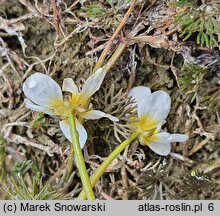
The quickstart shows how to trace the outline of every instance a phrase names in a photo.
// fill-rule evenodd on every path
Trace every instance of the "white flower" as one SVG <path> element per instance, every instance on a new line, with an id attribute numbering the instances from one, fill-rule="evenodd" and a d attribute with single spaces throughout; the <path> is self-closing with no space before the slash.
<path id="1" fill-rule="evenodd" d="M 50 77 L 44 74 L 40 73 L 36 73 L 32 75 L 24 82 L 23 87 L 23 92 L 27 98 L 24 100 L 26 107 L 32 110 L 45 113 L 53 116 L 60 116 L 62 120 L 59 123 L 61 129 L 64 134 L 69 141 L 71 141 L 71 136 L 68 121 L 68 117 L 70 113 L 74 111 L 77 117 L 81 117 L 87 119 L 98 119 L 104 117 L 106 117 L 113 121 L 119 121 L 116 117 L 105 113 L 98 110 L 86 110 L 85 107 L 89 98 L 99 89 L 104 79 L 106 73 L 101 67 L 97 72 L 89 77 L 82 88 L 80 92 L 77 87 L 73 80 L 69 78 L 64 79 L 63 84 L 63 91 L 70 92 L 71 96 L 70 95 L 63 99 L 62 91 L 59 85 Z M 81 123 L 76 119 L 76 124 L 77 130 L 79 134 L 79 139 L 81 148 L 83 148 L 87 139 L 87 133 L 85 129 Z"/>
<path id="2" fill-rule="evenodd" d="M 162 91 L 158 91 L 151 93 L 151 91 L 148 87 L 140 86 L 139 87 L 135 87 L 131 89 L 128 95 L 133 98 L 137 106 L 137 117 L 132 118 L 131 124 L 134 128 L 136 130 L 140 132 L 139 139 L 140 144 L 149 146 L 154 152 L 160 155 L 164 155 L 164 156 L 169 154 L 171 150 L 171 142 L 183 142 L 187 140 L 189 136 L 182 134 L 170 134 L 161 130 L 161 126 L 165 123 L 165 120 L 170 110 L 171 105 L 171 101 L 170 97 L 166 92 Z"/>

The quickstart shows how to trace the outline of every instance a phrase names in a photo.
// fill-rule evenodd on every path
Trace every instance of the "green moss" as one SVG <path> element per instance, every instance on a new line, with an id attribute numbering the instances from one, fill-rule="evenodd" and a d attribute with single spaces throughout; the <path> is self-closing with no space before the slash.
<path id="1" fill-rule="evenodd" d="M 24 179 L 23 177 L 19 177 L 11 178 L 11 184 L 9 188 L 7 188 L 6 192 L 9 198 L 9 199 L 18 200 L 56 200 L 63 199 L 64 195 L 60 192 L 53 189 L 52 188 L 49 182 L 43 183 L 42 179 L 43 178 L 38 175 L 37 175 L 33 177 L 32 185 L 31 189 L 28 184 Z"/>
<path id="2" fill-rule="evenodd" d="M 199 80 L 201 79 L 204 74 L 208 72 L 208 70 L 200 67 L 200 66 L 192 64 L 189 64 L 185 65 L 181 68 L 179 80 L 181 86 L 183 90 L 187 90 L 192 88 L 194 85 L 198 84 Z"/>
<path id="3" fill-rule="evenodd" d="M 34 163 L 30 160 L 28 160 L 20 164 L 17 164 L 12 172 L 12 175 L 15 176 L 22 176 L 30 169 L 33 164 Z"/>
<path id="4" fill-rule="evenodd" d="M 107 11 L 103 6 L 98 4 L 96 5 L 97 4 L 93 4 L 82 8 L 83 11 L 86 12 L 87 16 L 91 18 L 99 18 L 105 16 L 105 15 Z"/>
<path id="5" fill-rule="evenodd" d="M 36 129 L 39 129 L 43 127 L 47 127 L 45 128 L 49 127 L 49 121 L 45 116 L 43 113 L 38 113 L 34 119 L 34 120 L 31 121 L 31 126 Z"/>
<path id="6" fill-rule="evenodd" d="M 196 43 L 199 45 L 207 47 L 219 47 L 218 40 L 217 38 L 220 32 L 220 21 L 217 20 L 217 16 L 216 16 L 219 12 L 213 10 L 212 6 L 208 5 L 202 7 L 202 6 L 198 8 L 194 6 L 195 7 L 186 7 L 186 9 L 175 17 L 177 25 L 181 28 L 178 30 L 180 33 L 179 37 L 184 41 L 188 40 L 189 39 L 195 39 Z"/>

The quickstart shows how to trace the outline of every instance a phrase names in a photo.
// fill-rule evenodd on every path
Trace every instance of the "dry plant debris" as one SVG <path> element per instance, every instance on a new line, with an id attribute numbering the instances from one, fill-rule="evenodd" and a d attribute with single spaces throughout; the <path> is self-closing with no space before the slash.
<path id="1" fill-rule="evenodd" d="M 120 119 L 121 123 L 113 123 L 105 119 L 97 120 L 97 125 L 87 120 L 84 125 L 89 129 L 87 146 L 84 151 L 89 174 L 92 174 L 95 170 L 117 145 L 129 135 L 131 129 L 125 124 L 134 113 L 127 105 L 132 102 L 126 96 L 131 87 L 139 85 L 148 86 L 155 91 L 162 89 L 169 93 L 173 104 L 166 123 L 163 128 L 173 133 L 186 133 L 191 138 L 184 144 L 172 145 L 172 154 L 165 158 L 157 155 L 147 148 L 135 142 L 124 151 L 110 166 L 95 187 L 97 199 L 220 199 L 220 132 L 220 59 L 219 46 L 220 36 L 218 24 L 220 20 L 219 12 L 213 11 L 218 1 L 178 1 L 174 0 L 152 1 L 138 1 L 123 29 L 116 37 L 108 54 L 112 53 L 123 40 L 127 43 L 127 48 L 108 74 L 101 89 L 92 98 L 93 108 L 109 113 Z M 49 75 L 60 84 L 65 77 L 73 78 L 78 86 L 82 86 L 94 67 L 100 55 L 117 27 L 121 22 L 132 1 L 124 0 L 92 1 L 50 0 L 1 0 L 0 5 L 0 144 L 0 199 L 12 199 L 17 196 L 23 199 L 54 199 L 75 198 L 81 190 L 78 173 L 74 171 L 67 185 L 64 185 L 65 164 L 69 151 L 69 145 L 59 129 L 57 120 L 40 113 L 31 112 L 24 107 L 24 95 L 21 88 L 26 78 L 35 72 L 39 72 Z M 189 13 L 189 4 L 197 5 L 205 14 L 205 19 L 211 18 L 215 32 L 204 29 L 194 30 L 185 23 L 184 13 Z M 211 37 L 207 39 L 203 32 Z M 212 37 L 212 42 L 207 41 Z M 197 17 L 197 11 L 193 11 Z M 18 190 L 23 187 L 23 191 Z"/>

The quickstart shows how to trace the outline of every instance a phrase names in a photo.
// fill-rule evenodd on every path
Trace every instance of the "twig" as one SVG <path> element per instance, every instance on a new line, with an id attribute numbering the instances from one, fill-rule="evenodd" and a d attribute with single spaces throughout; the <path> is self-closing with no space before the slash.
<path id="1" fill-rule="evenodd" d="M 134 0 L 124 17 L 120 24 L 119 25 L 110 39 L 107 44 L 100 57 L 99 58 L 99 59 L 96 65 L 93 70 L 93 73 L 95 73 L 98 68 L 102 67 L 104 61 L 113 42 L 118 34 L 122 29 L 126 23 L 133 9 L 134 8 L 137 1 L 138 0 Z"/>
<path id="2" fill-rule="evenodd" d="M 10 142 L 12 142 L 18 144 L 25 144 L 26 146 L 30 146 L 41 150 L 45 152 L 50 156 L 52 157 L 54 154 L 54 153 L 58 154 L 62 154 L 61 153 L 60 147 L 56 144 L 52 144 L 48 146 L 46 146 L 42 144 L 38 144 L 31 141 L 30 141 L 24 137 L 21 136 L 16 134 L 12 134 L 6 139 Z"/>
<path id="3" fill-rule="evenodd" d="M 102 191 L 101 193 L 100 191 L 100 195 L 106 200 L 116 200 L 114 199 L 109 195 Z"/>
<path id="4" fill-rule="evenodd" d="M 202 146 L 205 146 L 209 141 L 214 139 L 213 135 L 211 134 L 210 134 L 204 139 L 206 140 L 201 141 L 199 144 L 195 145 L 191 151 L 190 150 L 189 156 L 193 155 L 195 153 L 201 149 L 204 147 Z"/>

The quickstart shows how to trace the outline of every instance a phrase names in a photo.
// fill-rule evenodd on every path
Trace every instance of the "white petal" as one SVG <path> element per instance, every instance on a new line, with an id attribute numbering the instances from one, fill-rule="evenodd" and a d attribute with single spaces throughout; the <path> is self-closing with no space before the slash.
<path id="1" fill-rule="evenodd" d="M 157 91 L 153 93 L 152 92 L 152 97 L 153 97 L 151 106 L 150 114 L 154 115 L 160 122 L 165 120 L 169 113 L 171 106 L 171 100 L 169 94 L 163 91 Z"/>
<path id="2" fill-rule="evenodd" d="M 112 121 L 117 121 L 115 122 L 119 121 L 119 119 L 109 114 L 107 114 L 98 110 L 90 110 L 92 111 L 88 111 L 82 114 L 80 114 L 81 117 L 87 119 L 92 119 L 90 120 L 95 119 L 99 119 L 104 117 L 108 118 Z"/>
<path id="3" fill-rule="evenodd" d="M 166 132 L 161 132 L 157 134 L 157 136 L 159 139 L 158 141 L 154 141 L 149 144 L 149 147 L 156 153 L 160 155 L 168 155 L 170 153 L 171 147 L 171 142 L 185 142 L 188 138 L 188 136 L 183 134 L 170 134 Z"/>
<path id="4" fill-rule="evenodd" d="M 33 103 L 33 102 L 26 98 L 27 99 L 24 99 L 25 106 L 29 109 L 33 110 L 34 111 L 41 112 L 51 115 L 53 115 L 53 113 L 48 110 L 50 109 L 43 107 L 39 106 Z"/>
<path id="5" fill-rule="evenodd" d="M 164 140 L 171 142 L 185 142 L 188 138 L 188 136 L 184 134 L 172 134 L 165 132 L 161 132 L 156 135 L 161 139 Z"/>
<path id="6" fill-rule="evenodd" d="M 78 89 L 74 81 L 72 80 L 74 79 L 69 78 L 65 78 L 63 81 L 63 85 L 62 87 L 63 91 L 69 92 L 73 94 L 77 94 L 78 93 Z"/>
<path id="7" fill-rule="evenodd" d="M 139 107 L 140 102 L 151 94 L 151 92 L 150 88 L 143 86 L 137 86 L 139 87 L 134 87 L 129 91 L 128 96 L 131 96 L 132 98 L 137 104 Z"/>
<path id="8" fill-rule="evenodd" d="M 26 97 L 28 98 L 36 104 L 43 107 L 49 107 L 50 101 L 54 99 L 62 99 L 62 92 L 60 86 L 50 77 L 44 74 L 40 73 L 36 73 L 27 78 L 23 85 L 23 91 Z"/>
<path id="9" fill-rule="evenodd" d="M 96 72 L 87 79 L 83 87 L 81 93 L 80 91 L 79 100 L 81 101 L 85 101 L 93 95 L 100 87 L 103 81 L 106 74 L 106 72 L 103 68 L 99 68 Z"/>
<path id="10" fill-rule="evenodd" d="M 68 121 L 63 120 L 61 121 L 59 121 L 60 128 L 66 138 L 71 142 L 72 142 L 71 139 L 71 135 L 69 125 L 67 122 Z"/>
<path id="11" fill-rule="evenodd" d="M 163 91 L 157 91 L 153 93 L 152 93 L 150 97 L 143 100 L 142 101 L 139 107 L 139 115 L 148 115 L 153 117 L 159 122 L 163 122 L 166 118 L 170 110 L 171 104 L 171 100 L 169 94 Z"/>
<path id="12" fill-rule="evenodd" d="M 81 149 L 83 148 L 87 140 L 87 133 L 85 129 L 81 123 L 76 119 L 76 127 L 79 134 L 79 138 Z"/>
<path id="13" fill-rule="evenodd" d="M 81 148 L 81 150 L 84 146 L 86 142 L 87 138 L 87 133 L 85 129 L 81 123 L 76 119 L 76 127 L 79 134 L 79 140 Z M 68 121 L 62 120 L 64 121 L 60 121 L 59 123 L 61 130 L 67 139 L 71 142 L 72 142 L 71 139 L 71 135 L 69 125 L 67 122 Z"/>
<path id="14" fill-rule="evenodd" d="M 188 135 L 182 134 L 170 134 L 166 139 L 171 142 L 184 142 L 189 139 Z"/>
<path id="15" fill-rule="evenodd" d="M 156 141 L 151 142 L 148 146 L 156 153 L 160 155 L 161 155 L 165 156 L 169 154 L 171 150 L 171 141 L 169 140 L 168 139 L 170 135 L 169 133 L 165 132 L 161 132 L 157 134 L 157 136 L 158 140 Z"/>
<path id="16" fill-rule="evenodd" d="M 150 149 L 154 151 L 156 153 L 160 155 L 165 156 L 169 154 L 171 150 L 171 143 L 167 141 L 163 140 L 162 142 L 162 140 L 157 142 L 152 142 L 148 145 Z"/>
<path id="17" fill-rule="evenodd" d="M 153 99 L 152 95 L 150 95 L 146 97 L 142 100 L 141 101 L 139 105 L 138 103 L 138 111 L 137 109 L 138 117 L 140 118 L 144 116 L 149 115 L 152 105 L 151 106 L 152 102 L 152 98 Z"/>

